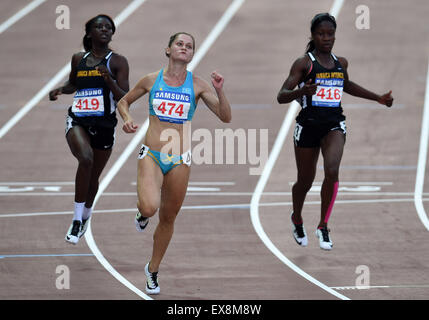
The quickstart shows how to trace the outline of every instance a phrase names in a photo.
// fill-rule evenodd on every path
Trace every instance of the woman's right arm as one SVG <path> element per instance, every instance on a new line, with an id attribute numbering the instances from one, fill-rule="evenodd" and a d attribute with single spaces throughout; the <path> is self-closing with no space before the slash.
<path id="1" fill-rule="evenodd" d="M 285 81 L 277 96 L 277 101 L 281 104 L 290 102 L 304 95 L 311 95 L 315 94 L 317 88 L 317 84 L 311 84 L 311 79 L 302 87 L 295 90 L 294 89 L 305 76 L 308 73 L 309 67 L 308 57 L 304 56 L 296 60 L 292 66 L 288 77 Z"/>
<path id="2" fill-rule="evenodd" d="M 54 89 L 49 92 L 49 99 L 52 101 L 57 100 L 57 96 L 61 94 L 70 94 L 74 93 L 77 89 L 75 84 L 76 84 L 77 65 L 85 53 L 84 52 L 80 52 L 73 55 L 71 61 L 71 70 L 69 75 L 69 79 L 61 86 Z"/>
<path id="3" fill-rule="evenodd" d="M 124 122 L 123 129 L 126 133 L 135 133 L 139 125 L 134 124 L 134 121 L 130 114 L 129 109 L 131 104 L 135 102 L 138 99 L 149 91 L 148 88 L 150 88 L 150 75 L 149 75 L 142 78 L 135 86 L 135 87 L 122 97 L 118 103 L 117 106 L 118 111 L 121 117 Z"/>

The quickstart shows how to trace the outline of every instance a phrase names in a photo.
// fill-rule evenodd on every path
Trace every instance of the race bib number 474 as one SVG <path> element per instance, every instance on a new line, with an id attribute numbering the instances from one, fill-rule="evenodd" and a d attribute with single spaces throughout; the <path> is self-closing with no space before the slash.
<path id="1" fill-rule="evenodd" d="M 312 97 L 312 106 L 331 107 L 339 107 L 341 100 L 343 92 L 343 85 L 344 79 L 334 79 L 332 78 L 328 79 L 324 79 L 316 78 L 316 84 L 318 84 L 316 92 Z"/>
<path id="2" fill-rule="evenodd" d="M 73 100 L 72 111 L 75 115 L 79 117 L 90 116 L 104 116 L 104 107 L 103 88 L 84 88 L 86 89 L 81 89 L 77 91 L 75 95 Z"/>
<path id="3" fill-rule="evenodd" d="M 190 94 L 161 91 L 156 91 L 152 103 L 154 112 L 161 121 L 166 121 L 174 123 L 183 123 L 187 121 L 191 103 L 190 102 Z"/>

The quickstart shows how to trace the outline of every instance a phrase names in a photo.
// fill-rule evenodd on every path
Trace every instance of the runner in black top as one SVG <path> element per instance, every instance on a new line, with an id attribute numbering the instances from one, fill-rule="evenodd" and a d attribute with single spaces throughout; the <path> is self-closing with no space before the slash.
<path id="1" fill-rule="evenodd" d="M 308 242 L 302 219 L 301 213 L 305 198 L 314 181 L 319 153 L 323 154 L 325 175 L 321 191 L 321 218 L 316 233 L 319 239 L 320 247 L 325 250 L 332 250 L 332 244 L 327 226 L 329 217 L 333 207 L 338 189 L 339 179 L 339 168 L 343 152 L 346 132 L 345 119 L 341 105 L 343 91 L 354 96 L 376 101 L 389 107 L 394 103 L 390 91 L 382 95 L 376 94 L 349 80 L 347 71 L 348 63 L 344 57 L 336 57 L 332 52 L 335 39 L 336 25 L 335 18 L 327 13 L 316 14 L 311 23 L 311 40 L 308 45 L 306 54 L 295 61 L 291 68 L 290 73 L 279 92 L 277 98 L 279 104 L 288 103 L 296 99 L 301 104 L 302 108 L 296 119 L 296 125 L 294 134 L 295 154 L 298 173 L 297 180 L 292 189 L 293 209 L 291 216 L 294 237 L 298 244 L 305 247 Z"/>
<path id="2" fill-rule="evenodd" d="M 115 127 L 117 123 L 116 112 L 116 101 L 120 100 L 129 89 L 129 69 L 127 59 L 120 55 L 112 52 L 108 46 L 115 31 L 114 21 L 107 15 L 98 15 L 87 22 L 85 26 L 85 34 L 83 41 L 85 51 L 74 54 L 71 61 L 71 71 L 67 82 L 49 93 L 50 100 L 57 100 L 58 95 L 76 93 L 72 105 L 69 109 L 66 124 L 66 138 L 72 153 L 79 162 L 75 182 L 75 205 L 73 221 L 65 237 L 66 241 L 76 244 L 85 231 L 92 213 L 92 205 L 98 189 L 98 179 L 111 154 L 114 141 Z"/>

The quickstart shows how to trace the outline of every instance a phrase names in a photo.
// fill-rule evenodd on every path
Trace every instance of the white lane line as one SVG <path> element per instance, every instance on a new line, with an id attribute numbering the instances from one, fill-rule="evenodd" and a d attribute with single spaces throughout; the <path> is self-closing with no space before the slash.
<path id="1" fill-rule="evenodd" d="M 67 185 L 74 185 L 74 182 L 0 182 L 0 186 L 43 186 L 48 185 L 48 186 Z"/>
<path id="2" fill-rule="evenodd" d="M 245 1 L 246 0 L 234 0 L 227 9 L 222 16 L 218 22 L 215 26 L 201 45 L 197 52 L 195 54 L 192 60 L 188 65 L 188 69 L 192 70 L 196 67 L 218 37 L 229 23 L 232 18 L 236 13 Z"/>
<path id="3" fill-rule="evenodd" d="M 220 191 L 220 188 L 201 187 L 194 187 L 188 186 L 187 191 L 187 192 L 198 191 L 203 192 L 201 191 L 214 192 Z"/>
<path id="4" fill-rule="evenodd" d="M 203 205 L 183 206 L 181 210 L 201 210 L 224 209 L 249 209 L 251 205 L 248 203 L 243 203 L 239 204 L 210 205 Z M 374 203 L 413 202 L 414 198 L 400 199 L 394 198 L 396 199 L 380 199 L 372 200 L 374 199 L 362 200 L 336 200 L 336 204 L 363 204 L 367 203 L 370 204 Z M 32 217 L 37 216 L 71 215 L 74 211 L 58 211 L 54 212 L 44 212 L 22 213 L 4 214 L 0 214 L 0 218 Z M 95 213 L 122 213 L 135 212 L 136 208 L 123 208 L 121 209 L 101 209 L 92 211 Z M 288 206 L 292 206 L 292 202 L 267 202 L 258 204 L 261 207 Z M 320 205 L 320 201 L 308 201 L 305 205 Z M 423 198 L 423 202 L 429 201 L 429 198 Z"/>
<path id="5" fill-rule="evenodd" d="M 65 77 L 70 71 L 70 66 L 71 65 L 67 64 L 37 93 L 29 102 L 28 102 L 9 120 L 3 126 L 0 130 L 0 139 L 11 129 L 13 128 L 15 124 L 21 120 L 32 108 L 44 98 L 48 95 L 49 91 L 53 89 L 55 85 Z"/>
<path id="6" fill-rule="evenodd" d="M 94 200 L 93 205 L 94 209 L 99 198 L 121 168 L 125 162 L 141 141 L 147 130 L 149 123 L 149 118 L 144 123 L 115 163 L 103 179 L 99 185 L 99 190 Z M 101 265 L 119 281 L 128 288 L 139 296 L 146 300 L 154 300 L 136 287 L 118 272 L 116 270 L 107 260 L 100 251 L 93 237 L 91 226 L 91 220 L 90 218 L 87 231 L 85 234 L 85 239 L 89 248 L 94 254 Z"/>
<path id="7" fill-rule="evenodd" d="M 374 170 L 387 171 L 391 171 L 396 170 L 394 171 L 407 170 L 415 170 L 417 166 L 399 165 L 372 165 L 374 166 L 366 165 L 344 165 L 340 167 L 343 169 L 341 170 Z M 323 166 L 318 166 L 318 169 L 323 170 Z M 396 109 L 396 104 L 395 106 L 395 111 Z"/>
<path id="8" fill-rule="evenodd" d="M 340 191 L 337 196 L 412 196 L 415 194 L 412 192 L 376 192 L 348 191 Z M 74 192 L 32 192 L 29 188 L 27 192 L 11 192 L 13 191 L 5 192 L 0 192 L 0 197 L 5 196 L 13 197 L 17 196 L 67 196 L 74 195 Z M 251 192 L 209 192 L 211 191 L 203 192 L 198 192 L 192 191 L 188 193 L 187 192 L 187 196 L 203 196 L 207 195 L 214 196 L 251 196 L 255 193 Z M 134 192 L 104 192 L 103 196 L 134 196 L 137 194 Z M 291 192 L 264 192 L 261 196 L 286 196 L 291 195 Z M 320 196 L 320 192 L 310 191 L 306 196 Z M 423 196 L 429 195 L 429 193 L 423 193 Z"/>
<path id="9" fill-rule="evenodd" d="M 85 256 L 88 257 L 92 257 L 95 255 L 91 254 L 16 254 L 12 255 L 0 255 L 0 259 L 11 258 L 30 258 L 49 257 L 81 257 Z"/>
<path id="10" fill-rule="evenodd" d="M 272 170 L 279 155 L 287 134 L 291 126 L 297 111 L 298 111 L 299 105 L 295 100 L 290 105 L 287 113 L 275 141 L 272 149 L 261 176 L 258 182 L 251 200 L 250 214 L 252 223 L 256 232 L 263 242 L 271 252 L 291 269 L 306 279 L 329 293 L 343 300 L 349 300 L 349 298 L 337 292 L 308 274 L 301 269 L 286 257 L 273 243 L 264 230 L 261 223 L 259 215 L 259 202 Z M 343 0 L 335 0 L 330 11 L 331 15 L 337 16 L 343 4 Z"/>
<path id="11" fill-rule="evenodd" d="M 346 182 L 341 181 L 340 185 L 343 186 L 348 185 L 365 186 L 363 185 L 379 186 L 383 185 L 385 186 L 389 185 L 393 185 L 393 182 L 379 182 L 375 181 L 371 182 L 366 182 L 352 181 L 354 182 L 348 181 L 349 182 L 345 181 Z M 314 184 L 312 185 L 322 185 L 323 181 L 316 181 L 312 183 Z M 289 185 L 293 185 L 295 182 L 290 180 Z"/>
<path id="12" fill-rule="evenodd" d="M 332 6 L 329 12 L 330 12 L 331 15 L 337 18 L 338 18 L 339 12 L 340 12 L 342 7 L 344 3 L 344 0 L 335 0 L 335 1 Z"/>
<path id="13" fill-rule="evenodd" d="M 389 285 L 361 286 L 345 286 L 331 287 L 332 289 L 343 290 L 359 290 L 376 289 L 383 288 L 381 289 L 390 288 L 429 288 L 429 285 L 415 285 L 411 284 L 409 285 Z"/>
<path id="14" fill-rule="evenodd" d="M 0 140 L 5 135 L 30 111 L 44 98 L 46 98 L 50 90 L 54 88 L 56 84 L 69 74 L 71 69 L 70 62 L 64 65 L 58 73 L 28 102 L 0 129 Z M 134 0 L 116 17 L 115 17 L 114 21 L 117 27 L 133 12 L 141 5 L 147 0 Z"/>
<path id="15" fill-rule="evenodd" d="M 69 185 L 74 186 L 75 182 L 73 181 L 48 182 L 42 182 L 38 181 L 36 182 L 0 182 L 0 186 L 46 186 L 44 185 L 51 186 L 62 186 Z M 187 184 L 190 185 L 198 185 L 219 186 L 231 186 L 235 185 L 235 182 L 223 182 L 219 181 L 209 182 L 205 182 L 191 181 Z M 135 181 L 130 184 L 132 185 L 136 185 Z"/>
<path id="16" fill-rule="evenodd" d="M 402 199 L 394 198 L 396 199 L 377 199 L 355 200 L 336 200 L 335 203 L 336 205 L 345 204 L 363 204 L 368 203 L 366 204 L 379 203 L 392 203 L 407 202 L 411 202 L 415 199 L 410 198 L 406 198 Z M 294 203 L 290 202 L 271 202 L 267 203 L 260 203 L 259 206 L 290 206 Z M 320 205 L 320 200 L 316 201 L 306 201 L 305 204 L 308 205 Z M 424 198 L 426 199 L 421 199 L 424 201 L 429 201 L 429 198 Z"/>
<path id="17" fill-rule="evenodd" d="M 47 0 L 34 0 L 15 14 L 8 19 L 0 25 L 0 34 L 1 34 L 18 21 L 36 8 L 41 4 L 45 2 Z"/>
<path id="18" fill-rule="evenodd" d="M 124 151 L 99 185 L 99 190 L 94 200 L 94 207 L 99 198 L 117 173 L 142 139 L 146 132 L 149 124 L 149 118 L 148 118 Z M 212 31 L 203 43 L 207 43 L 204 48 L 200 48 L 195 54 L 193 60 L 197 58 L 197 61 L 189 65 L 188 68 L 191 72 L 196 67 L 198 63 L 203 57 L 210 47 L 227 25 L 233 16 L 244 1 L 245 0 L 234 0 L 232 4 L 230 5 Z M 113 267 L 102 254 L 95 242 L 92 233 L 90 220 L 87 231 L 85 234 L 85 238 L 91 251 L 93 252 L 101 264 L 116 278 L 127 287 L 145 299 L 149 300 L 153 300 L 152 298 L 143 293 L 118 272 Z M 202 53 L 199 52 L 203 49 Z"/>
<path id="19" fill-rule="evenodd" d="M 419 218 L 425 227 L 429 232 L 429 221 L 422 202 L 423 189 L 425 177 L 425 171 L 427 158 L 427 154 L 429 134 L 429 62 L 428 66 L 426 82 L 426 89 L 424 107 L 422 121 L 422 127 L 421 132 L 419 152 L 417 168 L 416 177 L 415 189 L 414 196 L 414 202 Z"/>

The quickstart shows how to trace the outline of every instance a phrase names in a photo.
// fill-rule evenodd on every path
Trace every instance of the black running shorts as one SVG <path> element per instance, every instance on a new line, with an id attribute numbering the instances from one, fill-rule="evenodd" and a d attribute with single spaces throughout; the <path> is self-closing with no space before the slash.
<path id="1" fill-rule="evenodd" d="M 293 137 L 294 143 L 297 147 L 311 148 L 320 147 L 321 141 L 329 132 L 337 130 L 342 132 L 345 137 L 346 133 L 346 125 L 344 120 L 339 122 L 335 122 L 315 124 L 311 124 L 305 123 L 306 124 L 301 124 L 297 122 L 295 128 Z"/>
<path id="2" fill-rule="evenodd" d="M 90 138 L 90 143 L 92 148 L 103 150 L 108 150 L 112 148 L 114 144 L 115 140 L 115 128 L 102 127 L 98 126 L 89 126 L 80 124 L 68 115 L 66 121 L 66 125 L 65 132 L 66 136 L 70 129 L 76 126 L 82 127 L 88 134 Z"/>

